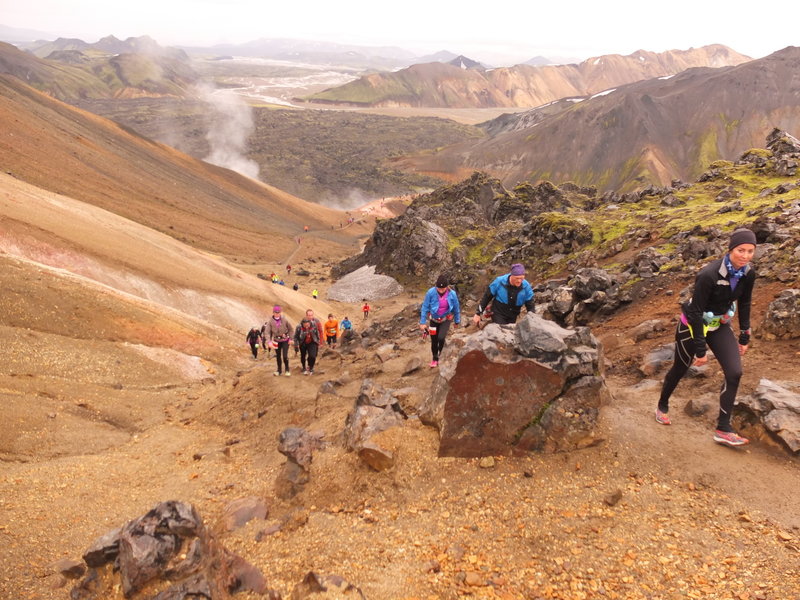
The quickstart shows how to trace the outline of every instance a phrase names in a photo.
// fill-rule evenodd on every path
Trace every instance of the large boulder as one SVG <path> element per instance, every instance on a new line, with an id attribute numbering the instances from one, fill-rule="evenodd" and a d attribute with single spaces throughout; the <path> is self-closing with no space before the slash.
<path id="1" fill-rule="evenodd" d="M 344 433 L 344 443 L 348 451 L 356 451 L 361 459 L 368 465 L 378 471 L 384 470 L 394 465 L 394 456 L 392 450 L 381 445 L 377 435 L 393 427 L 402 425 L 407 417 L 393 391 L 385 389 L 370 379 L 365 379 L 355 401 L 353 409 L 347 416 Z"/>
<path id="2" fill-rule="evenodd" d="M 403 287 L 393 278 L 387 275 L 376 274 L 375 266 L 365 265 L 346 275 L 334 283 L 329 289 L 326 298 L 343 302 L 357 303 L 366 300 L 374 301 L 393 297 L 403 292 Z"/>
<path id="3" fill-rule="evenodd" d="M 435 380 L 429 397 L 419 409 L 422 422 L 437 428 L 440 434 L 439 456 L 467 457 L 518 455 L 533 450 L 558 451 L 585 447 L 598 441 L 595 428 L 599 407 L 610 397 L 602 376 L 602 353 L 600 345 L 588 328 L 565 329 L 530 312 L 518 325 L 489 325 L 475 335 L 451 339 L 440 361 L 439 375 Z"/>
<path id="4" fill-rule="evenodd" d="M 765 428 L 781 440 L 792 453 L 800 453 L 800 394 L 767 379 L 762 379 L 753 394 L 739 399 L 739 406 L 745 408 L 759 419 Z"/>
<path id="5" fill-rule="evenodd" d="M 759 334 L 767 340 L 782 339 L 792 339 L 800 337 L 800 289 L 787 289 L 780 293 L 777 298 L 770 303 L 765 313 L 760 329 Z"/>

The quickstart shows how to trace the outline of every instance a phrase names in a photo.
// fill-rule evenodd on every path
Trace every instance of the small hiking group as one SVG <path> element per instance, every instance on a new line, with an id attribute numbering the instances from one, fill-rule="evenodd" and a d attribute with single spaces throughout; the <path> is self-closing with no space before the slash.
<path id="1" fill-rule="evenodd" d="M 341 323 L 330 313 L 324 325 L 314 315 L 314 311 L 310 309 L 306 311 L 305 316 L 294 329 L 280 306 L 273 306 L 272 315 L 261 328 L 252 327 L 245 339 L 250 346 L 254 361 L 257 357 L 260 346 L 266 348 L 268 354 L 275 349 L 276 365 L 274 376 L 290 376 L 289 357 L 289 345 L 294 346 L 295 350 L 299 351 L 303 375 L 313 375 L 320 345 L 323 338 L 329 347 L 336 349 L 339 333 L 352 329 L 352 324 L 347 316 Z"/>
<path id="2" fill-rule="evenodd" d="M 669 399 L 679 382 L 692 366 L 702 366 L 708 362 L 707 349 L 711 349 L 722 369 L 724 377 L 719 396 L 719 412 L 713 438 L 714 442 L 733 447 L 749 444 L 749 440 L 737 434 L 732 428 L 731 419 L 742 372 L 742 356 L 747 352 L 751 334 L 750 316 L 753 290 L 756 275 L 750 264 L 756 250 L 756 236 L 750 229 L 740 228 L 731 233 L 727 253 L 703 267 L 696 276 L 691 298 L 682 305 L 676 329 L 673 366 L 665 376 L 654 418 L 660 425 L 671 425 L 669 414 Z M 515 323 L 523 306 L 531 313 L 535 308 L 533 288 L 525 279 L 526 272 L 522 263 L 513 264 L 509 273 L 497 277 L 488 285 L 477 307 L 473 322 L 479 326 L 483 317 L 501 325 Z M 437 367 L 451 322 L 457 327 L 460 323 L 460 307 L 456 291 L 451 288 L 449 278 L 443 274 L 438 277 L 434 286 L 426 292 L 421 308 L 419 326 L 425 336 L 430 335 L 432 357 L 430 368 Z M 733 316 L 738 313 L 739 334 L 737 339 L 732 328 Z"/>
<path id="3" fill-rule="evenodd" d="M 529 313 L 534 311 L 534 293 L 532 287 L 525 279 L 525 267 L 521 264 L 517 263 L 511 266 L 510 272 L 494 279 L 487 287 L 479 303 L 473 319 L 475 325 L 480 325 L 482 316 L 498 324 L 514 324 L 524 306 Z M 450 282 L 447 274 L 440 274 L 434 286 L 427 291 L 421 307 L 419 327 L 423 332 L 423 337 L 430 336 L 432 358 L 430 368 L 436 368 L 452 322 L 456 328 L 460 325 L 461 317 L 460 303 L 456 291 L 450 287 Z"/>

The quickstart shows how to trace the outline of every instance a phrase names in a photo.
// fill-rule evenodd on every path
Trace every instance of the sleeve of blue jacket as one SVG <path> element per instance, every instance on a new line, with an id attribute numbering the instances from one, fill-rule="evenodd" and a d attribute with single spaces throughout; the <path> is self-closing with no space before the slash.
<path id="1" fill-rule="evenodd" d="M 456 293 L 454 290 L 450 290 L 449 294 L 450 296 L 450 304 L 451 310 L 454 314 L 454 322 L 459 325 L 461 321 L 461 315 L 460 304 Z"/>
<path id="2" fill-rule="evenodd" d="M 435 288 L 430 288 L 426 293 L 421 307 L 420 318 L 420 324 L 425 324 L 429 314 L 433 309 L 433 304 L 434 300 L 433 295 L 436 294 Z"/>

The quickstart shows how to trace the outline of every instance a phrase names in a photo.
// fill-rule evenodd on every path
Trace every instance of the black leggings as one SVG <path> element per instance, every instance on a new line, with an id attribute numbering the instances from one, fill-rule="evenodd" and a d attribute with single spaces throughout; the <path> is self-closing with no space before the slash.
<path id="1" fill-rule="evenodd" d="M 720 392 L 720 409 L 716 428 L 723 431 L 732 431 L 730 422 L 737 392 L 742 373 L 742 367 L 737 340 L 729 324 L 723 324 L 716 330 L 708 332 L 706 338 L 707 343 L 723 370 L 724 379 Z M 660 411 L 668 413 L 669 399 L 681 378 L 685 375 L 692 363 L 694 356 L 694 345 L 688 325 L 679 322 L 676 330 L 674 363 L 664 379 L 658 406 Z"/>
<path id="2" fill-rule="evenodd" d="M 438 361 L 441 352 L 445 344 L 445 339 L 449 330 L 451 321 L 446 319 L 440 323 L 431 320 L 429 323 L 429 332 L 431 327 L 436 327 L 436 335 L 430 335 L 431 342 L 432 360 Z"/>
<path id="3" fill-rule="evenodd" d="M 277 369 L 278 373 L 281 373 L 282 369 L 281 358 L 283 359 L 283 366 L 285 367 L 285 371 L 289 372 L 288 352 L 289 344 L 289 340 L 277 342 L 277 347 L 275 350 Z"/>
<path id="4" fill-rule="evenodd" d="M 308 364 L 308 370 L 313 371 L 317 356 L 318 350 L 318 344 L 315 342 L 311 342 L 307 344 L 300 344 L 299 348 L 300 350 L 301 363 L 304 371 L 306 368 L 306 364 Z"/>
<path id="5" fill-rule="evenodd" d="M 252 353 L 254 358 L 257 358 L 258 353 L 258 349 L 257 342 L 252 342 L 250 343 L 251 351 Z"/>

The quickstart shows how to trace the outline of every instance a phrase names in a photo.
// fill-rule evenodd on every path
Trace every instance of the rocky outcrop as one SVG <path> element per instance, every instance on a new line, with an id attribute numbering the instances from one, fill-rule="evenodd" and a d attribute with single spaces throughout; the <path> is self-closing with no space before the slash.
<path id="1" fill-rule="evenodd" d="M 268 588 L 266 580 L 259 570 L 223 547 L 206 528 L 192 505 L 176 501 L 167 501 L 159 504 L 146 514 L 97 539 L 83 556 L 88 569 L 86 576 L 71 590 L 71 600 L 102 600 L 117 596 L 119 587 L 126 598 L 155 598 L 159 600 L 177 600 L 187 598 L 224 599 L 239 591 L 251 591 L 269 598 L 279 598 L 278 594 Z"/>
<path id="2" fill-rule="evenodd" d="M 333 277 L 340 277 L 357 269 L 369 265 L 374 266 L 376 272 L 389 274 L 399 279 L 406 279 L 411 276 L 420 277 L 427 273 L 431 265 L 437 265 L 438 271 L 447 271 L 453 264 L 448 248 L 448 236 L 444 229 L 435 223 L 412 216 L 404 216 L 379 222 L 372 236 L 368 241 L 362 253 L 339 264 L 332 271 Z"/>
<path id="3" fill-rule="evenodd" d="M 585 447 L 598 441 L 595 426 L 600 406 L 609 398 L 602 374 L 602 349 L 588 328 L 565 329 L 530 312 L 517 326 L 488 325 L 481 331 L 465 338 L 456 338 L 449 342 L 441 359 L 439 375 L 434 382 L 430 396 L 419 409 L 422 422 L 438 428 L 440 435 L 439 456 L 469 457 L 523 454 L 531 450 L 562 451 Z"/>
<path id="4" fill-rule="evenodd" d="M 574 198 L 585 199 L 596 194 L 595 188 L 583 188 L 570 183 L 560 188 L 545 180 L 535 185 L 526 182 L 519 185 L 510 193 L 498 180 L 477 171 L 466 180 L 415 198 L 403 215 L 379 223 L 361 254 L 341 262 L 332 269 L 335 279 L 366 265 L 375 265 L 376 272 L 389 275 L 402 282 L 418 282 L 420 277 L 430 274 L 433 264 L 435 273 L 447 272 L 453 281 L 471 284 L 482 260 L 503 269 L 513 262 L 532 262 L 572 254 L 592 240 L 591 229 L 582 220 L 567 217 L 562 213 L 572 205 Z"/>
<path id="5" fill-rule="evenodd" d="M 765 429 L 777 437 L 792 453 L 800 453 L 800 394 L 767 379 L 762 378 L 754 394 L 740 398 L 739 407 L 743 407 L 756 416 Z"/>
<path id="6" fill-rule="evenodd" d="M 800 289 L 787 289 L 780 293 L 778 297 L 770 303 L 765 313 L 763 321 L 759 329 L 759 335 L 767 340 L 782 339 L 795 339 L 800 337 Z"/>
<path id="7" fill-rule="evenodd" d="M 622 304 L 630 301 L 631 297 L 620 288 L 620 277 L 600 268 L 583 268 L 577 270 L 576 275 L 566 282 L 549 282 L 535 288 L 537 304 L 541 305 L 544 314 L 563 325 L 585 325 L 596 317 L 610 314 Z"/>

